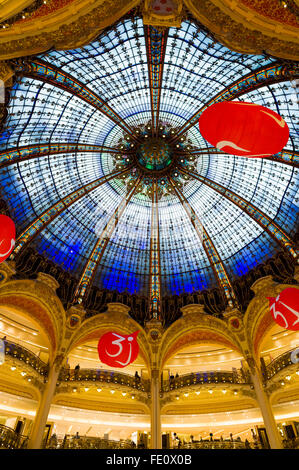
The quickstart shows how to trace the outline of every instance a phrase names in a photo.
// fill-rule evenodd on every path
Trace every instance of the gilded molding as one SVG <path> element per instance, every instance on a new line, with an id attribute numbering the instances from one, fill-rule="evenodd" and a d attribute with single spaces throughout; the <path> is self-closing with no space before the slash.
<path id="1" fill-rule="evenodd" d="M 173 3 L 177 6 L 174 12 L 168 15 L 162 15 L 156 14 L 152 8 L 153 0 L 144 0 L 143 11 L 143 21 L 145 25 L 149 25 L 167 28 L 168 27 L 180 27 L 183 17 L 183 0 L 174 0 Z"/>
<path id="2" fill-rule="evenodd" d="M 7 85 L 5 86 L 10 86 L 11 84 L 11 80 L 14 74 L 14 71 L 8 63 L 4 61 L 0 61 L 0 80 L 1 80 Z"/>
<path id="3" fill-rule="evenodd" d="M 99 339 L 100 335 L 112 329 L 116 329 L 125 333 L 126 334 L 132 333 L 134 331 L 139 330 L 138 341 L 140 348 L 140 354 L 143 358 L 148 368 L 151 361 L 151 350 L 146 333 L 142 326 L 130 317 L 128 313 L 129 309 L 127 306 L 119 303 L 110 303 L 106 312 L 94 316 L 82 322 L 82 323 L 78 329 L 76 329 L 70 340 L 66 352 L 66 356 L 73 349 L 85 342 Z"/>
<path id="4" fill-rule="evenodd" d="M 16 274 L 15 266 L 15 262 L 13 261 L 5 261 L 0 264 L 0 285 L 5 283 L 6 282 L 15 274 Z"/>
<path id="5" fill-rule="evenodd" d="M 11 308 L 15 308 L 27 315 L 32 316 L 41 326 L 43 330 L 49 338 L 52 348 L 50 348 L 50 355 L 54 354 L 56 349 L 60 347 L 64 334 L 66 317 L 64 308 L 56 294 L 51 287 L 40 280 L 11 280 L 0 285 L 0 305 L 7 305 Z"/>
<path id="6" fill-rule="evenodd" d="M 100 34 L 101 30 L 109 26 L 119 19 L 130 10 L 140 3 L 140 0 L 104 0 L 96 0 L 92 5 L 86 0 L 83 5 L 82 0 L 77 0 L 76 5 L 72 4 L 55 13 L 45 16 L 42 20 L 38 18 L 26 23 L 24 26 L 16 25 L 7 32 L 0 32 L 0 60 L 42 53 L 52 48 L 59 49 L 71 49 L 80 47 L 90 42 Z M 94 8 L 95 3 L 98 5 Z"/>
<path id="7" fill-rule="evenodd" d="M 229 48 L 238 52 L 249 54 L 260 54 L 265 52 L 276 57 L 292 60 L 299 60 L 299 49 L 298 28 L 291 27 L 265 17 L 258 14 L 239 2 L 226 0 L 201 0 L 200 2 L 196 0 L 184 0 L 185 5 L 194 16 L 212 32 L 217 40 Z"/>
<path id="8" fill-rule="evenodd" d="M 186 0 L 177 0 L 178 7 L 175 14 L 160 18 L 151 11 L 149 1 L 145 0 L 143 11 L 145 24 L 151 24 L 162 27 L 179 26 L 184 8 L 189 10 L 191 14 L 212 32 L 216 39 L 228 47 L 241 53 L 258 54 L 265 52 L 274 56 L 294 60 L 299 60 L 299 49 L 298 30 L 288 18 L 285 20 L 263 15 L 246 4 L 235 0 Z M 42 53 L 52 48 L 59 49 L 70 49 L 79 47 L 89 43 L 105 28 L 112 24 L 133 8 L 143 2 L 139 0 L 95 0 L 92 5 L 88 0 L 75 0 L 62 8 L 43 16 L 16 23 L 9 29 L 0 31 L 0 60 Z"/>
<path id="9" fill-rule="evenodd" d="M 232 332 L 228 327 L 226 322 L 210 315 L 203 314 L 203 309 L 198 305 L 189 305 L 181 309 L 185 314 L 172 324 L 165 332 L 162 337 L 158 355 L 158 362 L 161 368 L 164 366 L 166 361 L 180 349 L 185 346 L 204 341 L 210 341 L 225 345 L 233 349 L 237 350 L 243 354 L 243 347 L 237 335 Z"/>

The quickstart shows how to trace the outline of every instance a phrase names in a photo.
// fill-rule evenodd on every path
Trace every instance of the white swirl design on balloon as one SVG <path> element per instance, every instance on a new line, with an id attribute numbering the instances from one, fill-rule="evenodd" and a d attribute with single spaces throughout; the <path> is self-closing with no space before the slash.
<path id="1" fill-rule="evenodd" d="M 15 245 L 15 240 L 13 239 L 11 239 L 11 246 L 7 252 L 5 253 L 0 253 L 0 257 L 4 257 L 8 255 L 13 249 Z M 3 239 L 0 243 L 0 247 L 1 245 L 2 244 L 4 240 Z"/>

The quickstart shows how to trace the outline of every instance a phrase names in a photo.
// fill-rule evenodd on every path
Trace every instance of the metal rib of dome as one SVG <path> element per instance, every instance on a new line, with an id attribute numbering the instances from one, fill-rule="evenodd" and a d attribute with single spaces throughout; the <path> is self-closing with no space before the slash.
<path id="1" fill-rule="evenodd" d="M 184 21 L 180 27 L 161 31 L 143 24 L 140 18 L 122 20 L 86 47 L 70 51 L 55 51 L 25 60 L 14 60 L 18 77 L 12 88 L 5 128 L 0 139 L 0 180 L 2 196 L 7 200 L 17 225 L 18 237 L 14 258 L 27 243 L 79 278 L 74 301 L 82 302 L 92 283 L 102 288 L 150 296 L 156 313 L 161 296 L 201 290 L 221 286 L 231 304 L 235 302 L 231 281 L 276 253 L 281 246 L 297 257 L 293 241 L 298 211 L 298 135 L 295 128 L 298 108 L 295 86 L 298 74 L 291 63 L 285 64 L 269 57 L 244 55 L 231 51 L 215 41 L 192 20 Z M 236 99 L 264 105 L 281 114 L 290 128 L 290 140 L 282 153 L 266 159 L 250 159 L 224 154 L 211 147 L 202 137 L 197 124 L 199 115 L 208 104 L 225 99 Z"/>

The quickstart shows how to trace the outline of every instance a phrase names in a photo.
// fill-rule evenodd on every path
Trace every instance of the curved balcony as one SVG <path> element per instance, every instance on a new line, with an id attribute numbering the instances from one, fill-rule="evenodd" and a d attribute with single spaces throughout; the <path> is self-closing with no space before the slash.
<path id="1" fill-rule="evenodd" d="M 9 449 L 26 448 L 27 446 L 28 441 L 28 437 L 21 435 L 16 433 L 13 429 L 3 425 L 0 425 L 0 448 Z"/>
<path id="2" fill-rule="evenodd" d="M 195 373 L 187 374 L 164 381 L 162 387 L 161 392 L 167 392 L 184 387 L 188 387 L 194 385 L 199 385 L 218 384 L 216 383 L 225 384 L 251 384 L 250 380 L 243 375 L 242 375 L 241 371 L 236 371 L 232 372 L 228 371 L 210 371 L 208 372 L 199 372 Z"/>
<path id="3" fill-rule="evenodd" d="M 59 378 L 59 382 L 84 382 L 89 381 L 100 382 L 123 385 L 140 391 L 145 392 L 149 391 L 149 382 L 141 379 L 137 379 L 133 376 L 119 372 L 103 370 L 93 369 L 81 369 L 77 372 L 73 370 L 63 368 L 60 373 Z"/>
<path id="4" fill-rule="evenodd" d="M 5 347 L 5 354 L 24 362 L 26 364 L 30 366 L 41 375 L 48 376 L 49 366 L 42 361 L 38 356 L 24 347 L 4 339 Z"/>
<path id="5" fill-rule="evenodd" d="M 243 449 L 247 448 L 245 442 L 244 442 L 237 440 L 223 440 L 225 441 L 217 440 L 210 441 L 204 440 L 200 441 L 184 444 L 179 448 L 184 449 Z"/>
<path id="6" fill-rule="evenodd" d="M 48 449 L 130 449 L 137 448 L 133 441 L 127 440 L 122 440 L 118 441 L 110 440 L 105 439 L 96 437 L 85 437 L 87 436 L 77 438 L 76 436 L 67 435 L 62 439 L 57 439 L 54 434 L 47 443 L 45 447 Z"/>
<path id="7" fill-rule="evenodd" d="M 294 351 L 298 349 L 299 348 L 295 348 L 293 349 L 288 351 L 284 353 L 276 358 L 266 366 L 264 373 L 264 376 L 265 374 L 267 380 L 269 380 L 276 374 L 283 369 L 296 363 L 292 362 L 291 355 Z"/>

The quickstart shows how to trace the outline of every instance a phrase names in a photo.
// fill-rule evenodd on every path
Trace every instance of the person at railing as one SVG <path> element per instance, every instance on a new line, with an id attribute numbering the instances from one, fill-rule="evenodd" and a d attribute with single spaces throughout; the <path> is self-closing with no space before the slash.
<path id="1" fill-rule="evenodd" d="M 136 371 L 135 374 L 135 381 L 136 383 L 140 383 L 141 378 L 140 377 L 138 373 L 138 371 Z"/>
<path id="2" fill-rule="evenodd" d="M 65 365 L 65 375 L 67 380 L 70 380 L 70 365 L 68 361 L 68 359 Z"/>
<path id="3" fill-rule="evenodd" d="M 74 369 L 74 377 L 76 381 L 78 379 L 78 375 L 80 370 L 80 366 L 81 365 L 77 364 Z"/>
<path id="4" fill-rule="evenodd" d="M 245 443 L 245 448 L 250 449 L 251 449 L 251 446 L 248 440 L 246 438 Z"/>

